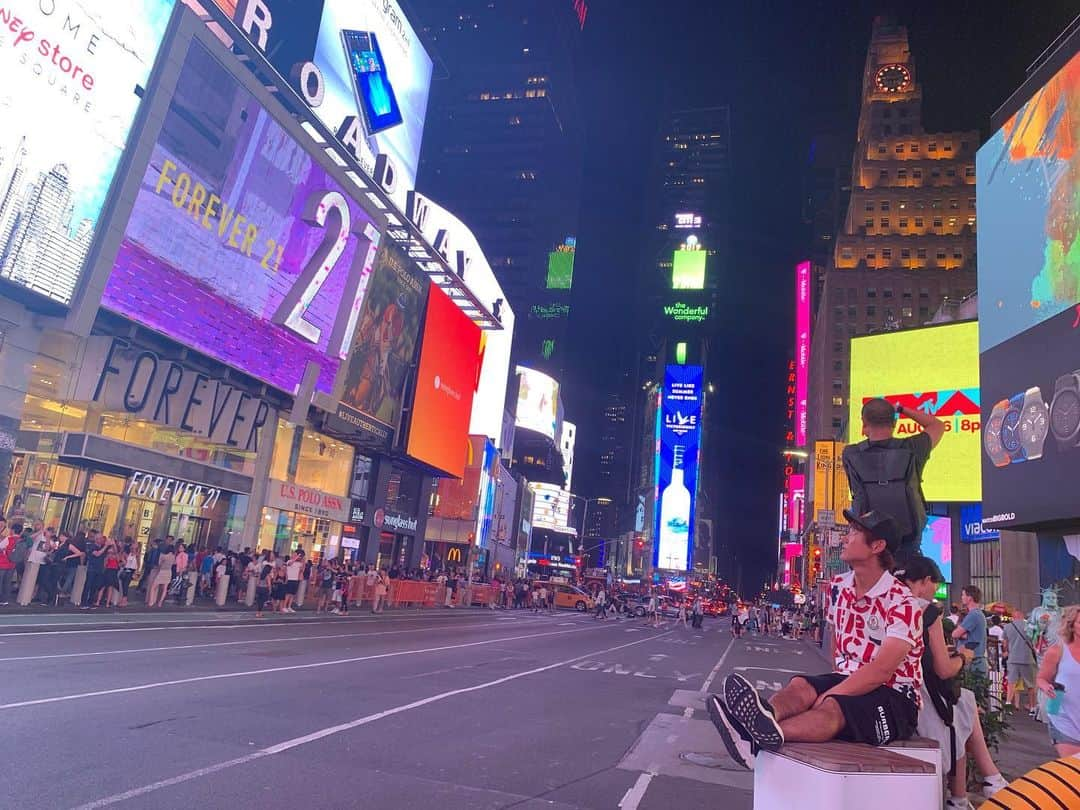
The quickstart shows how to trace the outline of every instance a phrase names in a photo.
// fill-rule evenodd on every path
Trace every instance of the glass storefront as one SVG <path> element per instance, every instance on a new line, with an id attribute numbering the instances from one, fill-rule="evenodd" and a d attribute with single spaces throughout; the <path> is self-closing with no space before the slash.
<path id="1" fill-rule="evenodd" d="M 341 547 L 342 523 L 301 513 L 272 508 L 263 508 L 258 545 L 258 550 L 271 550 L 280 555 L 290 554 L 298 549 L 302 549 L 307 557 L 317 561 L 324 557 L 332 559 L 337 558 Z"/>

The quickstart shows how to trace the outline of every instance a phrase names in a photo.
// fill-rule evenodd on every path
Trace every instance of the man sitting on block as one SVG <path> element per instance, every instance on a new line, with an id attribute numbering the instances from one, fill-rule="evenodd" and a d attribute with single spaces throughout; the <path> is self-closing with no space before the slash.
<path id="1" fill-rule="evenodd" d="M 859 516 L 845 510 L 849 525 L 840 556 L 852 570 L 832 579 L 828 619 L 832 626 L 834 673 L 796 676 L 768 701 L 758 694 L 747 679 L 736 673 L 725 677 L 720 695 L 710 695 L 706 702 L 712 719 L 734 761 L 750 770 L 758 750 L 776 751 L 786 742 L 823 742 L 835 739 L 879 745 L 911 737 L 916 730 L 922 679 L 922 609 L 908 589 L 889 572 L 901 540 L 893 517 L 872 511 Z"/>

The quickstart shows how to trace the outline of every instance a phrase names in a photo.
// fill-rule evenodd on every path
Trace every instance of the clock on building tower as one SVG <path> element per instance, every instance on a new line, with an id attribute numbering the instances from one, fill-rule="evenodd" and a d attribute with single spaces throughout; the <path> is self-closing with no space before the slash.
<path id="1" fill-rule="evenodd" d="M 875 75 L 875 84 L 878 89 L 885 92 L 894 93 L 908 89 L 911 83 L 911 74 L 907 67 L 901 64 L 891 64 L 880 67 Z"/>

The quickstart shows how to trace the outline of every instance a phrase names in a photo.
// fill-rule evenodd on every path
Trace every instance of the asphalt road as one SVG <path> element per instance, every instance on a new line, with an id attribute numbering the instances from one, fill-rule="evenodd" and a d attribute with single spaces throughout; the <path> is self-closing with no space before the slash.
<path id="1" fill-rule="evenodd" d="M 5 806 L 23 808 L 276 808 L 280 807 L 477 808 L 606 808 L 670 810 L 674 807 L 751 808 L 751 777 L 730 762 L 701 705 L 702 695 L 718 676 L 737 667 L 766 687 L 778 687 L 791 670 L 824 668 L 811 646 L 772 639 L 732 640 L 726 620 L 706 619 L 704 632 L 666 624 L 655 630 L 640 620 L 597 621 L 582 615 L 472 610 L 314 618 L 301 614 L 256 622 L 246 615 L 1 617 L 0 622 L 0 759 L 8 776 Z"/>

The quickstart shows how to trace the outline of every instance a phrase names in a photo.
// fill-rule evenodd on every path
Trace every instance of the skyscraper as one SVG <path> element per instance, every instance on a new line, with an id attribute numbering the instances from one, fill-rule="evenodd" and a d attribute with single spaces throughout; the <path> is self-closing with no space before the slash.
<path id="1" fill-rule="evenodd" d="M 517 315 L 513 361 L 562 377 L 578 224 L 583 147 L 574 77 L 584 22 L 576 3 L 544 0 L 416 0 L 416 18 L 437 60 L 428 114 L 418 188 L 455 211 L 475 233 Z"/>
<path id="2" fill-rule="evenodd" d="M 825 278 L 812 338 L 808 432 L 813 440 L 842 436 L 848 403 L 850 337 L 927 323 L 944 300 L 969 295 L 976 286 L 975 153 L 980 141 L 977 131 L 930 133 L 922 125 L 922 93 L 905 28 L 883 17 L 874 21 L 863 77 L 863 100 L 858 125 L 849 204 Z"/>

